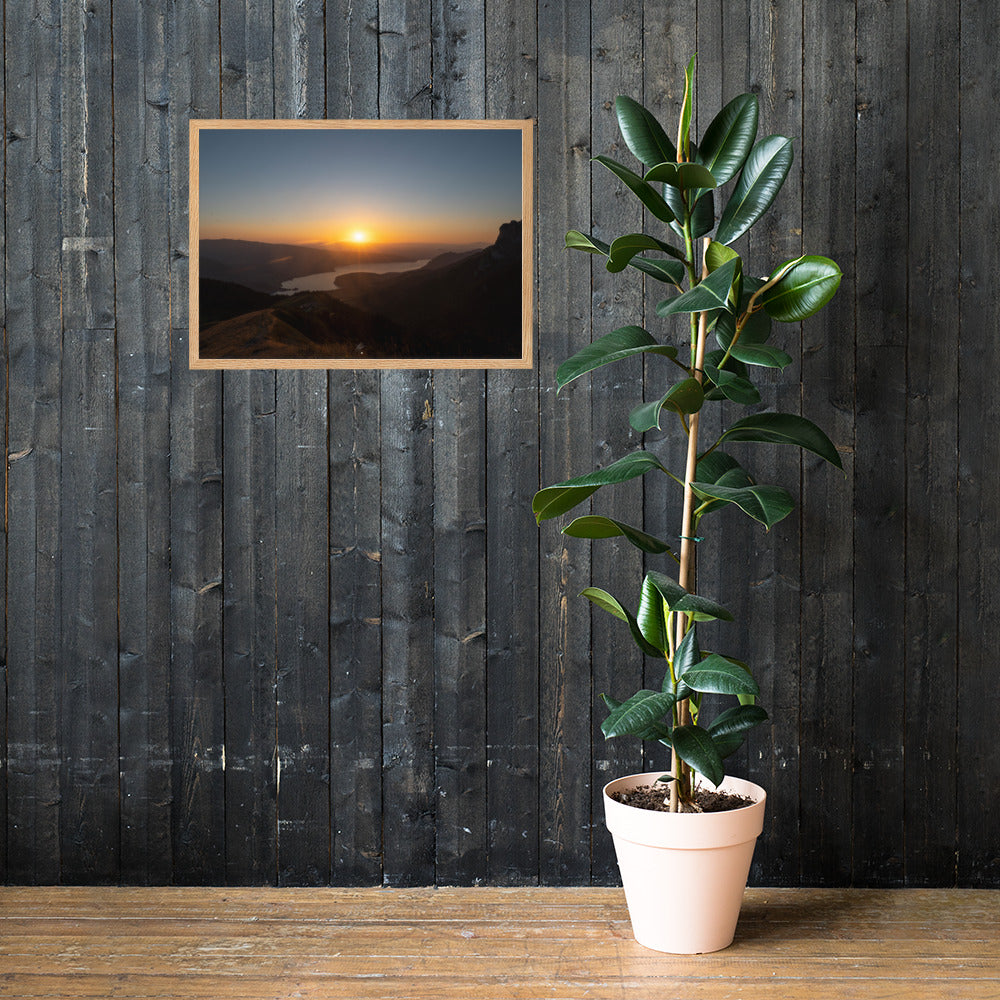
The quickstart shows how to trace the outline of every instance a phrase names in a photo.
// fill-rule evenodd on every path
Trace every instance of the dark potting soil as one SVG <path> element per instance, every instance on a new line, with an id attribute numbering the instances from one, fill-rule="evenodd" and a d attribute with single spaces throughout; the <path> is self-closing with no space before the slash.
<path id="1" fill-rule="evenodd" d="M 647 810 L 669 812 L 670 786 L 666 782 L 652 785 L 639 786 L 628 790 L 610 793 L 611 798 L 620 803 Z M 699 786 L 694 793 L 694 807 L 682 805 L 680 812 L 721 812 L 740 808 L 753 804 L 754 800 L 749 797 L 725 792 L 713 791 Z"/>

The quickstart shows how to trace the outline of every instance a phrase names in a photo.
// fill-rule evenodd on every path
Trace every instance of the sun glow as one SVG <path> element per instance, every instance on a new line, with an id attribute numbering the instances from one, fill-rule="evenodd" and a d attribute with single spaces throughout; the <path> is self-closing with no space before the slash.
<path id="1" fill-rule="evenodd" d="M 359 229 L 351 232 L 350 237 L 350 241 L 354 243 L 359 244 L 368 242 L 370 238 L 367 232 Z"/>

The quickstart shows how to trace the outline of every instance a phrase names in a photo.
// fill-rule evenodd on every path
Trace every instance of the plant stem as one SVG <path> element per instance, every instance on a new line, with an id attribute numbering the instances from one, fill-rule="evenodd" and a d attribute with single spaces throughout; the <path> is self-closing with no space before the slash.
<path id="1" fill-rule="evenodd" d="M 693 591 L 695 578 L 695 543 L 693 539 L 695 496 L 690 483 L 695 480 L 698 455 L 698 430 L 700 413 L 696 412 L 690 416 L 684 487 L 683 512 L 678 583 L 688 591 Z M 671 770 L 676 779 L 671 783 L 670 812 L 677 812 L 682 798 L 687 798 L 689 791 L 687 777 L 690 771 L 677 755 L 676 750 L 672 750 Z M 704 356 L 707 338 L 708 313 L 700 313 L 698 317 L 697 336 L 692 359 L 693 375 L 699 382 L 703 381 Z M 687 616 L 677 614 L 675 646 L 679 646 L 686 632 Z M 690 723 L 689 702 L 685 699 L 678 704 L 678 725 L 685 725 Z M 703 264 L 703 279 L 707 274 L 707 266 Z M 705 250 L 709 242 L 706 238 Z"/>

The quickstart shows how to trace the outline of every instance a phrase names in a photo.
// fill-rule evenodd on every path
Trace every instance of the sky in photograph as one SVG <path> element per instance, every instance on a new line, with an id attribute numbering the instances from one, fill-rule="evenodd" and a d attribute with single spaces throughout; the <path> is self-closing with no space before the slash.
<path id="1" fill-rule="evenodd" d="M 483 245 L 494 242 L 500 223 L 521 217 L 521 130 L 512 129 L 202 129 L 199 133 L 199 234 L 201 239 L 226 238 L 280 243 L 357 242 L 428 242 Z"/>

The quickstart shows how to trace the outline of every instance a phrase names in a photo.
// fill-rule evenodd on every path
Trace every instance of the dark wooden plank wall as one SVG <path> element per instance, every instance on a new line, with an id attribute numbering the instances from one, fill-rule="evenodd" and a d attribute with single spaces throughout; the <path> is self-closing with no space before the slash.
<path id="1" fill-rule="evenodd" d="M 624 415 L 661 384 L 656 359 L 605 371 L 556 397 L 553 372 L 565 355 L 627 321 L 655 325 L 657 292 L 560 248 L 567 227 L 588 228 L 607 238 L 642 224 L 637 208 L 588 163 L 594 153 L 622 154 L 612 103 L 620 91 L 642 99 L 673 126 L 686 57 L 698 49 L 699 128 L 725 99 L 750 87 L 761 96 L 762 129 L 794 137 L 797 161 L 775 211 L 747 248 L 759 268 L 803 250 L 831 253 L 846 271 L 840 295 L 820 318 L 782 333 L 794 363 L 783 381 L 764 379 L 766 403 L 810 416 L 833 433 L 848 477 L 779 449 L 758 452 L 760 470 L 806 496 L 798 512 L 768 536 L 733 517 L 701 550 L 702 585 L 739 613 L 725 641 L 757 666 L 772 719 L 737 757 L 738 769 L 768 785 L 771 809 L 752 873 L 757 883 L 1000 886 L 1000 838 L 983 802 L 1000 784 L 995 743 L 998 552 L 995 280 L 1000 201 L 994 181 L 997 12 L 987 3 L 761 0 L 547 2 L 543 0 L 195 0 L 125 4 L 37 2 L 5 5 L 3 278 L 5 487 L 0 788 L 0 873 L 8 883 L 506 884 L 614 882 L 617 872 L 601 819 L 600 785 L 613 774 L 664 761 L 601 738 L 596 696 L 658 681 L 611 621 L 575 596 L 590 580 L 634 600 L 642 562 L 627 545 L 588 546 L 532 524 L 529 501 L 538 485 L 613 459 L 636 445 Z M 187 370 L 187 120 L 212 117 L 536 118 L 536 371 L 199 373 Z M 669 482 L 622 486 L 615 496 L 657 532 L 674 533 Z"/>

